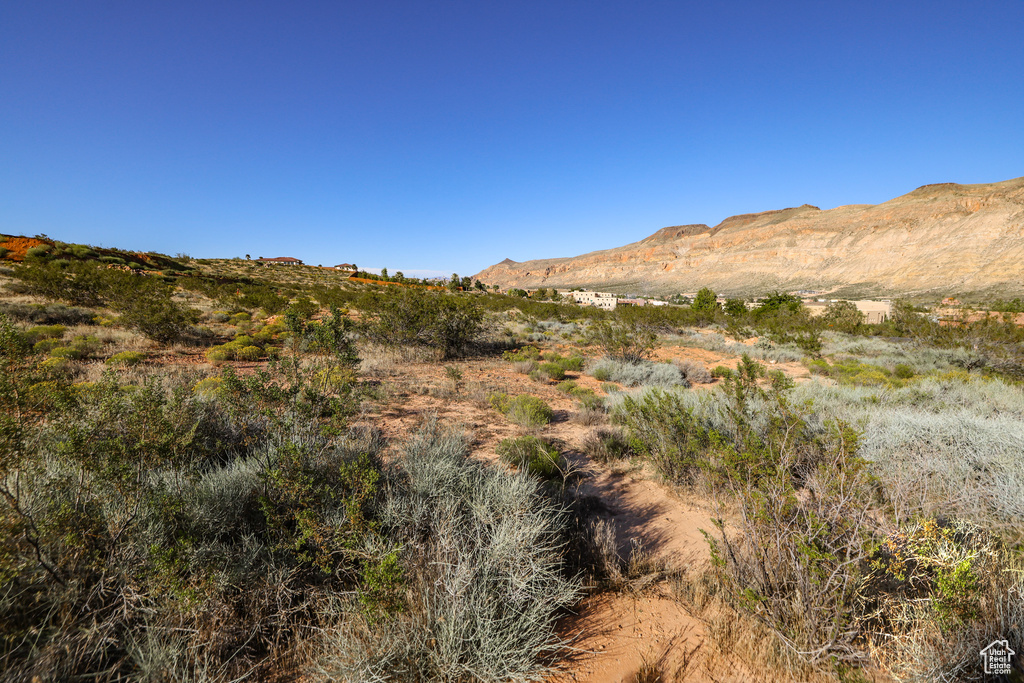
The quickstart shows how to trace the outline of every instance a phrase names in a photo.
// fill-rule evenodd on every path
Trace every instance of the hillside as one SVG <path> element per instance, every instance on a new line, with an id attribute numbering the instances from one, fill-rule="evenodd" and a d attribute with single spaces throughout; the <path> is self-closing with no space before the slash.
<path id="1" fill-rule="evenodd" d="M 580 286 L 595 289 L 661 294 L 693 291 L 708 285 L 720 293 L 734 295 L 755 294 L 770 290 L 825 290 L 846 296 L 972 293 L 1004 296 L 1024 294 L 1024 177 L 998 183 L 970 185 L 948 183 L 925 186 L 879 205 L 852 205 L 823 210 L 811 205 L 730 217 L 713 227 L 701 224 L 667 227 L 642 240 L 620 247 L 572 257 L 515 262 L 507 259 L 473 276 L 484 282 L 525 288 Z"/>

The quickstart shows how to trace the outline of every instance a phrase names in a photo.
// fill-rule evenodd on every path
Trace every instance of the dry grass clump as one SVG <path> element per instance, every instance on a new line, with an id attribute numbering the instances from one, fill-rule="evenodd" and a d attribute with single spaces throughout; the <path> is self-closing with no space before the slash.
<path id="1" fill-rule="evenodd" d="M 536 681 L 545 671 L 544 663 L 566 646 L 553 635 L 558 611 L 579 597 L 579 583 L 564 577 L 561 558 L 564 517 L 541 493 L 537 479 L 487 467 L 468 458 L 467 443 L 461 432 L 445 431 L 430 422 L 406 445 L 403 463 L 404 475 L 395 481 L 382 508 L 382 524 L 393 531 L 406 559 L 402 580 L 406 608 L 383 621 L 348 615 L 325 633 L 320 673 L 325 679 L 351 681 L 416 681 L 437 680 Z"/>
<path id="2" fill-rule="evenodd" d="M 629 387 L 646 386 L 654 386 L 669 387 L 679 385 L 688 386 L 688 382 L 678 367 L 668 363 L 655 363 L 647 361 L 641 361 L 634 363 L 620 361 L 612 359 L 603 359 L 593 364 L 587 369 L 587 373 L 600 381 L 612 381 Z"/>
<path id="3" fill-rule="evenodd" d="M 710 371 L 701 363 L 685 359 L 675 361 L 675 364 L 688 384 L 708 384 L 714 381 Z"/>
<path id="4" fill-rule="evenodd" d="M 602 427 L 590 431 L 584 438 L 582 445 L 583 450 L 592 460 L 602 463 L 608 463 L 630 457 L 632 452 L 626 433 L 619 427 Z"/>

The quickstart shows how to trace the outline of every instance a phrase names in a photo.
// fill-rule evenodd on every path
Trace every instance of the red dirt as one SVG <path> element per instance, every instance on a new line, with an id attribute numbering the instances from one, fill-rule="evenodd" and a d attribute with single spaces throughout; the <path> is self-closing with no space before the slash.
<path id="1" fill-rule="evenodd" d="M 9 251 L 4 258 L 11 261 L 18 262 L 24 261 L 28 249 L 37 246 L 52 246 L 52 242 L 45 241 L 40 239 L 20 236 L 5 236 L 6 240 L 0 243 L 0 247 Z"/>

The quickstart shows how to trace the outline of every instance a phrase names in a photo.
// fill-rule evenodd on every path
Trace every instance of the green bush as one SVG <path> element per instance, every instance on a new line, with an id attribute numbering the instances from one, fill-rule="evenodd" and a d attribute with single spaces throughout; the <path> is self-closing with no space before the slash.
<path id="1" fill-rule="evenodd" d="M 504 414 L 513 422 L 522 426 L 532 428 L 542 427 L 550 422 L 553 416 L 553 411 L 541 398 L 526 394 L 522 394 L 512 398 L 503 393 L 494 393 L 489 398 L 491 405 Z"/>
<path id="2" fill-rule="evenodd" d="M 49 354 L 54 358 L 60 358 L 68 360 L 82 360 L 93 356 L 98 350 L 100 346 L 99 340 L 93 336 L 78 336 L 72 340 L 69 346 L 58 346 L 51 349 Z"/>
<path id="3" fill-rule="evenodd" d="M 57 339 L 44 339 L 35 343 L 32 348 L 35 353 L 48 353 L 54 349 L 61 346 L 62 344 L 61 340 Z"/>
<path id="4" fill-rule="evenodd" d="M 894 369 L 893 374 L 896 378 L 905 380 L 913 378 L 915 375 L 914 367 L 906 364 L 897 364 Z"/>
<path id="5" fill-rule="evenodd" d="M 549 379 L 559 381 L 565 378 L 566 372 L 560 364 L 552 362 L 539 364 L 539 371 L 544 373 Z"/>
<path id="6" fill-rule="evenodd" d="M 566 393 L 572 395 L 579 387 L 576 381 L 572 380 L 567 380 L 560 382 L 556 385 L 556 389 L 561 392 Z"/>
<path id="7" fill-rule="evenodd" d="M 208 398 L 215 397 L 221 389 L 223 382 L 222 377 L 208 377 L 196 382 L 193 387 L 193 393 L 197 396 Z"/>
<path id="8" fill-rule="evenodd" d="M 443 358 L 447 359 L 460 353 L 471 343 L 476 340 L 482 330 L 483 313 L 478 304 L 469 297 L 406 289 L 396 292 L 380 292 L 366 300 L 360 306 L 361 310 L 367 311 L 369 320 L 366 329 L 369 337 L 381 343 L 392 345 L 416 345 L 433 347 L 441 350 Z"/>
<path id="9" fill-rule="evenodd" d="M 64 335 L 67 328 L 63 325 L 46 325 L 44 326 L 35 326 L 27 330 L 25 333 L 27 340 L 31 343 L 44 339 L 61 339 Z"/>
<path id="10" fill-rule="evenodd" d="M 731 369 L 725 366 L 719 365 L 712 369 L 711 376 L 715 378 L 727 378 L 732 376 L 733 372 Z"/>
<path id="11" fill-rule="evenodd" d="M 527 361 L 536 361 L 540 359 L 541 354 L 538 348 L 533 346 L 525 346 L 518 349 L 504 351 L 501 357 L 505 360 L 513 363 Z"/>
<path id="12" fill-rule="evenodd" d="M 47 257 L 51 251 L 51 247 L 47 245 L 38 245 L 29 248 L 26 252 L 26 258 L 31 259 L 43 259 Z"/>
<path id="13" fill-rule="evenodd" d="M 192 325 L 198 321 L 198 312 L 179 304 L 172 299 L 169 291 L 153 287 L 148 291 L 139 292 L 138 297 L 122 301 L 119 307 L 121 314 L 119 321 L 122 325 L 137 330 L 149 338 L 165 344 L 181 340 Z"/>
<path id="14" fill-rule="evenodd" d="M 10 253 L 9 249 L 8 249 L 4 247 L 0 247 L 0 259 L 4 258 Z"/>
<path id="15" fill-rule="evenodd" d="M 139 364 L 145 360 L 146 354 L 140 352 L 128 351 L 124 351 L 112 356 L 105 361 L 107 365 L 133 366 Z"/>
<path id="16" fill-rule="evenodd" d="M 264 350 L 257 346 L 252 345 L 241 348 L 237 351 L 236 356 L 239 360 L 248 361 L 256 361 L 260 359 L 264 356 Z"/>
<path id="17" fill-rule="evenodd" d="M 221 346 L 213 347 L 205 353 L 207 360 L 217 363 L 235 359 L 235 352 L 231 349 L 225 348 L 226 344 Z"/>
<path id="18" fill-rule="evenodd" d="M 543 479 L 548 480 L 565 479 L 566 465 L 564 460 L 556 448 L 535 436 L 525 435 L 502 440 L 495 449 L 502 460 Z"/>

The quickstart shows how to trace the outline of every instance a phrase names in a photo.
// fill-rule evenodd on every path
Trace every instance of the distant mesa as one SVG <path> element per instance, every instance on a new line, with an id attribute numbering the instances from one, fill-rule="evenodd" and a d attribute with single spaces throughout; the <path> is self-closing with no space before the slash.
<path id="1" fill-rule="evenodd" d="M 568 258 L 551 258 L 515 262 L 508 258 L 473 277 L 506 288 L 572 287 L 656 295 L 695 291 L 707 285 L 727 297 L 758 294 L 777 289 L 783 291 L 808 290 L 834 293 L 846 298 L 956 292 L 1008 296 L 1024 296 L 1024 177 L 997 183 L 969 185 L 945 183 L 927 185 L 879 205 L 848 205 L 826 210 L 810 205 L 732 216 L 711 227 L 700 223 L 665 227 L 643 239 L 627 245 Z"/>

